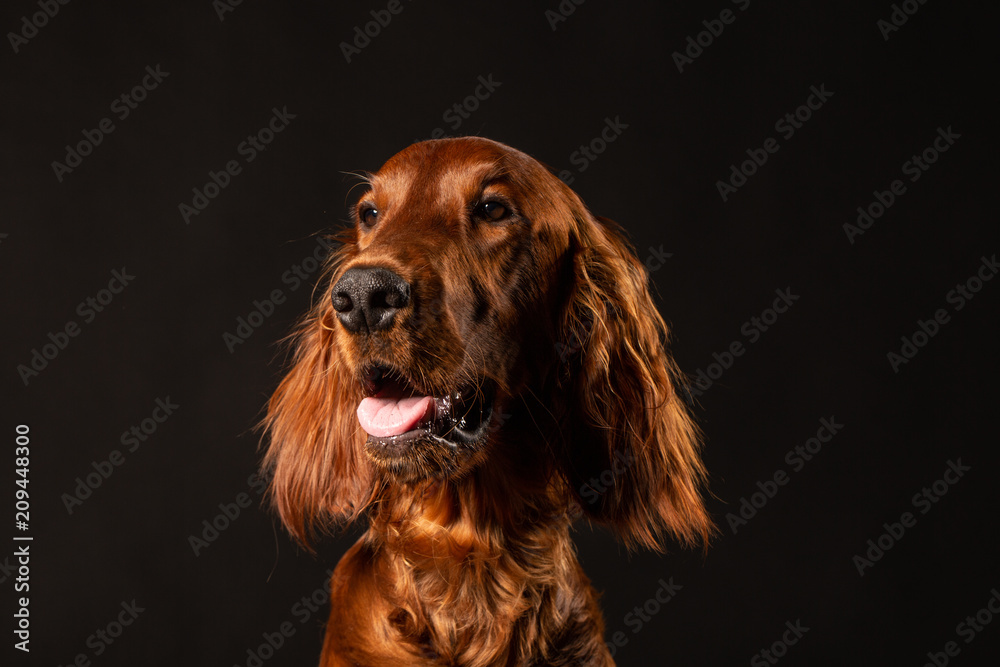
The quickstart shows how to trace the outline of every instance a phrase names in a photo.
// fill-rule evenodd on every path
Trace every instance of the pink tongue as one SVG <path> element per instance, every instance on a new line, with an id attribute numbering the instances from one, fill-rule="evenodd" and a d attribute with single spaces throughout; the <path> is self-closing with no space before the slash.
<path id="1" fill-rule="evenodd" d="M 369 434 L 376 437 L 385 437 L 398 435 L 414 429 L 428 413 L 432 413 L 434 409 L 434 399 L 428 396 L 403 398 L 393 397 L 366 397 L 360 403 L 357 410 L 357 417 L 363 429 Z"/>

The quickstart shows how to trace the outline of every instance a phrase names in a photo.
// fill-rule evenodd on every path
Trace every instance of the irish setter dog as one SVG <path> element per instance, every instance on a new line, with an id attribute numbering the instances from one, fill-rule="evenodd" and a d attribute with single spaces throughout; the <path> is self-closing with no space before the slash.
<path id="1" fill-rule="evenodd" d="M 648 289 L 648 275 L 615 223 L 593 216 L 574 192 L 529 155 L 482 137 L 422 141 L 402 151 L 369 178 L 330 262 L 317 299 L 296 333 L 293 364 L 269 402 L 265 425 L 271 437 L 264 465 L 272 475 L 270 496 L 289 532 L 307 548 L 318 533 L 368 514 L 369 530 L 341 559 L 331 580 L 331 609 L 321 661 L 322 666 L 612 666 L 596 594 L 576 559 L 569 526 L 580 516 L 610 527 L 627 545 L 658 549 L 669 536 L 686 545 L 705 544 L 713 528 L 700 496 L 704 480 L 697 431 L 677 390 L 678 374 L 664 347 L 667 331 Z"/>

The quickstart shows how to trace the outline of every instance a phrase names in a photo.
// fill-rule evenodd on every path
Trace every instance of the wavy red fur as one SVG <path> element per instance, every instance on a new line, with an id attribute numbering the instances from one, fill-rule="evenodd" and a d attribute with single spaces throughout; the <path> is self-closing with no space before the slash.
<path id="1" fill-rule="evenodd" d="M 569 530 L 579 513 L 612 529 L 627 545 L 659 549 L 669 536 L 688 546 L 707 544 L 713 528 L 700 497 L 706 475 L 700 459 L 698 432 L 676 390 L 679 374 L 666 349 L 667 329 L 650 295 L 646 271 L 615 224 L 593 216 L 575 193 L 535 160 L 498 142 L 472 137 L 422 142 L 402 151 L 373 176 L 326 270 L 315 304 L 295 334 L 292 366 L 271 398 L 265 423 L 271 438 L 264 465 L 273 477 L 269 496 L 289 531 L 307 547 L 316 533 L 367 515 L 369 530 L 342 559 L 332 578 L 331 610 L 321 664 L 333 665 L 611 665 L 596 596 L 576 559 Z M 453 432 L 418 438 L 410 445 L 368 438 L 354 415 L 373 364 L 399 374 L 417 394 L 463 396 L 489 417 L 472 439 L 450 442 Z M 374 268 L 396 275 L 407 296 L 382 329 L 348 330 L 345 307 L 331 298 L 347 271 Z M 615 481 L 600 493 L 587 482 L 611 470 Z"/>

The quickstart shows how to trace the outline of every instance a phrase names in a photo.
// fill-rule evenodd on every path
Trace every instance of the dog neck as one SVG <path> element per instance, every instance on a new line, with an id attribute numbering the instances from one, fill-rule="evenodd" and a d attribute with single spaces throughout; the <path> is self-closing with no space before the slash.
<path id="1" fill-rule="evenodd" d="M 411 563 L 433 564 L 436 570 L 441 562 L 449 560 L 465 564 L 476 561 L 494 561 L 506 554 L 524 549 L 533 553 L 556 548 L 555 542 L 570 541 L 568 531 L 570 520 L 565 507 L 556 500 L 558 494 L 541 481 L 529 484 L 526 480 L 498 473 L 495 467 L 491 470 L 480 468 L 457 480 L 429 480 L 403 485 L 384 484 L 382 493 L 370 513 L 372 538 L 388 553 L 397 554 Z M 510 479 L 516 480 L 517 490 L 511 488 Z"/>
<path id="2" fill-rule="evenodd" d="M 569 533 L 570 518 L 545 495 L 516 494 L 489 471 L 474 472 L 461 480 L 427 482 L 391 490 L 371 514 L 372 526 L 365 538 L 381 593 L 393 610 L 389 621 L 423 652 L 450 646 L 470 659 L 457 664 L 503 664 L 484 660 L 487 647 L 499 653 L 492 657 L 499 661 L 512 646 L 530 646 L 522 637 L 549 637 L 574 609 L 589 604 L 589 587 L 578 579 L 582 576 Z M 578 583 L 565 591 L 568 582 Z M 522 499 L 512 508 L 514 499 Z"/>

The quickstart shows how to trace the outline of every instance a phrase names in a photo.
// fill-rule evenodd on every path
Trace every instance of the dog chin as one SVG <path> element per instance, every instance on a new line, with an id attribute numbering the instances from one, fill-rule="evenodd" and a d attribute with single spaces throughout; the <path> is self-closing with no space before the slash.
<path id="1" fill-rule="evenodd" d="M 446 436 L 438 435 L 429 430 L 418 429 L 399 435 L 384 437 L 369 436 L 365 444 L 365 453 L 377 468 L 397 481 L 406 483 L 430 479 L 459 479 L 485 460 L 489 437 L 491 433 L 490 420 L 485 420 L 474 433 L 450 433 Z"/>
<path id="2" fill-rule="evenodd" d="M 366 372 L 368 395 L 358 406 L 358 421 L 368 435 L 364 450 L 375 466 L 397 480 L 406 482 L 429 478 L 452 478 L 461 476 L 482 460 L 490 436 L 496 429 L 493 418 L 497 384 L 488 379 L 438 396 L 422 394 L 406 378 L 389 367 L 373 366 Z"/>

